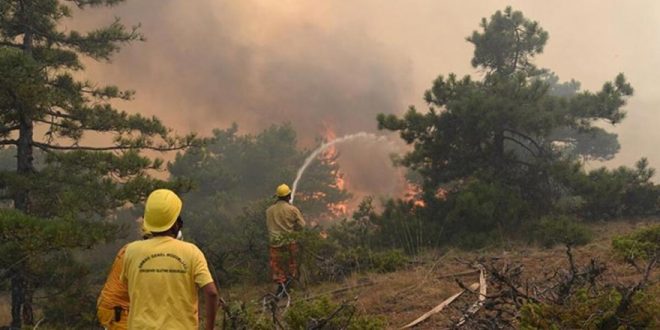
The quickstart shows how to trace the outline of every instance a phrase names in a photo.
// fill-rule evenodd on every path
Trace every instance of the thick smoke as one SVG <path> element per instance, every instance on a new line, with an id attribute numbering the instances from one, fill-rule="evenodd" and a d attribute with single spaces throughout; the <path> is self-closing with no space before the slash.
<path id="1" fill-rule="evenodd" d="M 113 65 L 88 63 L 90 79 L 137 90 L 137 99 L 121 108 L 158 116 L 181 132 L 194 131 L 205 134 L 236 121 L 244 132 L 255 132 L 274 123 L 291 122 L 299 134 L 301 146 L 312 148 L 328 127 L 338 136 L 359 131 L 375 131 L 375 115 L 380 112 L 401 113 L 411 104 L 421 105 L 421 95 L 437 75 L 451 72 L 479 75 L 468 65 L 473 49 L 463 38 L 477 28 L 481 18 L 510 5 L 536 20 L 550 33 L 550 40 L 538 63 L 555 71 L 563 79 L 576 78 L 587 89 L 595 90 L 619 72 L 625 72 L 637 91 L 627 108 L 630 116 L 615 130 L 619 135 L 623 150 L 610 164 L 631 164 L 642 155 L 649 156 L 652 165 L 660 167 L 660 155 L 650 142 L 657 138 L 657 115 L 651 111 L 660 103 L 656 72 L 660 66 L 659 44 L 653 41 L 660 32 L 660 25 L 653 15 L 659 8 L 657 0 L 630 2 L 591 0 L 569 3 L 491 0 L 474 2 L 456 1 L 414 0 L 401 2 L 369 0 L 357 1 L 249 0 L 129 0 L 115 8 L 78 15 L 71 26 L 86 28 L 109 22 L 117 15 L 127 24 L 141 23 L 147 42 L 130 45 L 113 60 Z M 357 142 L 339 147 L 341 167 L 346 174 L 349 189 L 358 194 L 396 193 L 403 189 L 400 174 L 389 164 L 388 153 L 395 151 L 391 146 L 375 146 Z"/>
<path id="2" fill-rule="evenodd" d="M 249 130 L 259 129 L 280 122 L 291 122 L 306 140 L 322 131 L 328 125 L 335 128 L 337 135 L 375 127 L 375 115 L 380 112 L 397 112 L 406 105 L 400 96 L 407 91 L 410 73 L 405 59 L 355 29 L 325 26 L 323 22 L 314 22 L 313 16 L 289 18 L 293 14 L 274 6 L 264 6 L 263 2 L 202 0 L 190 1 L 158 0 L 129 1 L 111 12 L 127 23 L 140 22 L 148 43 L 129 46 L 116 57 L 114 66 L 95 66 L 91 68 L 98 77 L 138 90 L 137 101 L 130 107 L 159 115 L 184 128 L 204 131 L 214 126 L 221 127 L 234 122 Z"/>
<path id="3" fill-rule="evenodd" d="M 330 22 L 321 4 L 310 5 L 294 2 L 287 8 L 258 1 L 228 1 L 206 0 L 185 1 L 163 0 L 129 1 L 114 9 L 93 12 L 79 24 L 92 26 L 117 15 L 127 24 L 140 22 L 148 42 L 129 46 L 114 58 L 112 66 L 90 63 L 89 70 L 94 79 L 137 90 L 136 100 L 125 107 L 157 116 L 180 131 L 194 131 L 208 135 L 212 129 L 228 127 L 232 122 L 238 123 L 243 132 L 254 132 L 274 124 L 290 122 L 298 133 L 301 146 L 311 148 L 330 130 L 337 136 L 363 131 L 376 132 L 376 115 L 381 112 L 396 113 L 407 106 L 402 95 L 410 90 L 410 64 L 393 49 L 375 41 L 358 28 Z M 349 188 L 357 195 L 397 193 L 403 189 L 399 171 L 391 166 L 388 154 L 395 151 L 392 144 L 360 146 L 361 140 L 338 148 L 341 153 L 340 164 Z"/>

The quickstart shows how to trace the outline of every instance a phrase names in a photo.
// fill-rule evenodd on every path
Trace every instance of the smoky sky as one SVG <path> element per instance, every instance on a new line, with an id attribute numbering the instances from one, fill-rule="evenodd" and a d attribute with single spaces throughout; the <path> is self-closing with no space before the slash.
<path id="1" fill-rule="evenodd" d="M 606 165 L 630 165 L 642 156 L 648 156 L 652 165 L 660 166 L 660 152 L 654 146 L 660 135 L 657 129 L 660 94 L 660 2 L 652 0 L 625 1 L 603 0 L 559 1 L 504 1 L 370 0 L 348 1 L 258 0 L 225 1 L 221 0 L 129 0 L 117 7 L 80 13 L 70 25 L 77 28 L 86 28 L 109 22 L 117 15 L 128 25 L 140 23 L 147 42 L 130 44 L 108 64 L 88 61 L 88 78 L 103 83 L 111 83 L 137 91 L 136 100 L 119 106 L 127 111 L 155 115 L 180 132 L 195 131 L 203 135 L 236 122 L 243 132 L 254 132 L 274 124 L 290 122 L 298 132 L 301 145 L 309 148 L 330 127 L 338 136 L 359 131 L 376 131 L 376 113 L 403 113 L 410 104 L 423 108 L 422 95 L 437 75 L 450 73 L 480 75 L 469 65 L 473 48 L 464 38 L 479 26 L 480 19 L 510 5 L 536 21 L 551 34 L 544 53 L 538 57 L 537 64 L 552 69 L 564 80 L 575 79 L 582 82 L 582 88 L 594 90 L 621 72 L 625 73 L 636 91 L 627 108 L 628 118 L 612 130 L 618 133 L 622 148 L 620 154 Z M 402 190 L 401 174 L 389 164 L 388 153 L 403 151 L 394 144 L 378 145 L 357 142 L 339 148 L 341 164 L 350 186 L 360 193 L 388 194 Z"/>

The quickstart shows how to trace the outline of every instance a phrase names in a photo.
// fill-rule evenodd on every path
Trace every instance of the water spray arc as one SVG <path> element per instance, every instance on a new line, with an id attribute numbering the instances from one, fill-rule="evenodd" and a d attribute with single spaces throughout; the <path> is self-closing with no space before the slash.
<path id="1" fill-rule="evenodd" d="M 291 203 L 293 204 L 294 199 L 298 184 L 303 174 L 306 169 L 317 156 L 328 148 L 339 143 L 349 141 L 354 139 L 363 138 L 372 139 L 378 141 L 383 141 L 387 139 L 385 137 L 376 135 L 372 133 L 362 132 L 346 135 L 324 143 L 312 152 L 305 160 L 303 164 L 299 169 L 296 177 L 294 181 L 291 196 Z"/>

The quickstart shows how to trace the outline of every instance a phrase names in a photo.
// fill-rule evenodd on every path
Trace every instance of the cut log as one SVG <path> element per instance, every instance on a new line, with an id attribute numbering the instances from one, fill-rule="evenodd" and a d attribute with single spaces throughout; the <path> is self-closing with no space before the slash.
<path id="1" fill-rule="evenodd" d="M 431 316 L 441 311 L 459 297 L 466 291 L 461 289 L 461 291 L 448 298 L 432 309 L 425 313 L 415 320 L 404 326 L 400 328 L 402 329 L 409 328 L 414 326 L 422 322 L 427 319 Z M 470 290 L 475 290 L 479 287 L 479 283 L 474 283 L 470 286 Z"/>
<path id="2" fill-rule="evenodd" d="M 479 291 L 479 301 L 482 302 L 486 299 L 487 291 L 487 285 L 484 272 L 484 268 L 480 266 Z"/>

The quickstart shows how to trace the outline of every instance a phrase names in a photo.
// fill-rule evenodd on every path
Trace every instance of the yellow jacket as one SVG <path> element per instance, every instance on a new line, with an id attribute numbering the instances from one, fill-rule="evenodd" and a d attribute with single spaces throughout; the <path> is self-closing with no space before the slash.
<path id="1" fill-rule="evenodd" d="M 122 272 L 124 255 L 126 250 L 126 245 L 119 250 L 111 267 L 111 269 L 97 302 L 97 316 L 101 324 L 105 328 L 111 330 L 122 330 L 127 329 L 129 302 L 128 286 L 119 279 Z M 122 309 L 119 322 L 115 320 L 115 307 L 121 307 Z"/>
<path id="2" fill-rule="evenodd" d="M 287 240 L 287 235 L 305 226 L 305 221 L 300 211 L 296 207 L 285 201 L 280 200 L 266 210 L 267 225 L 270 241 L 270 245 L 275 247 L 283 245 Z"/>

